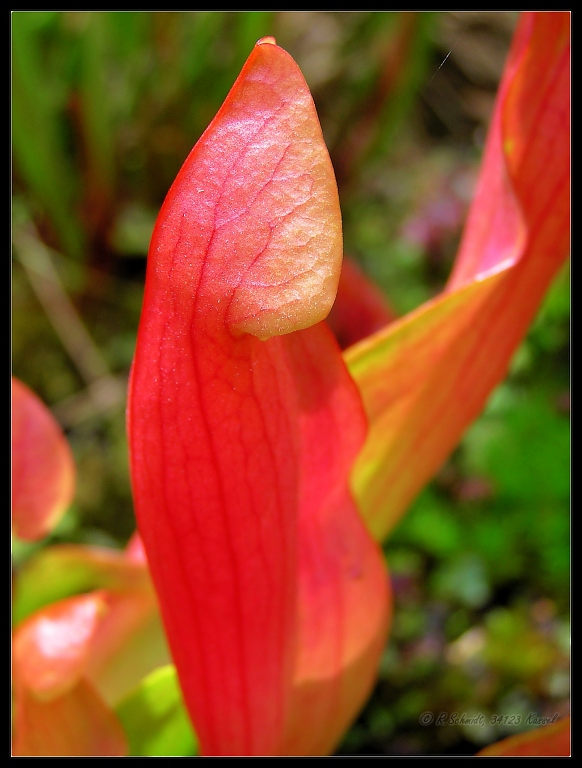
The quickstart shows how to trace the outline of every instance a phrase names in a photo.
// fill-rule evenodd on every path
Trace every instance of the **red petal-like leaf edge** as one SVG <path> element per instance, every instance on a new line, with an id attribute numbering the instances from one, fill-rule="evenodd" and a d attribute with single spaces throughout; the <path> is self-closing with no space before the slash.
<path id="1" fill-rule="evenodd" d="M 522 14 L 500 88 L 477 187 L 453 274 L 444 293 L 415 312 L 345 351 L 345 358 L 363 396 L 370 425 L 368 439 L 353 473 L 353 490 L 361 510 L 376 538 L 385 538 L 414 497 L 441 466 L 470 423 L 477 417 L 494 387 L 505 377 L 512 355 L 523 338 L 549 284 L 569 254 L 570 178 L 570 20 L 568 12 Z"/>

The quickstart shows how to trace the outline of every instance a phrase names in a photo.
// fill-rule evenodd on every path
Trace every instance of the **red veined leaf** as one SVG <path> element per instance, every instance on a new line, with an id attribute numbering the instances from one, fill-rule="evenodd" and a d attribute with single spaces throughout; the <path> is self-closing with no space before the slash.
<path id="1" fill-rule="evenodd" d="M 570 103 L 570 70 L 569 13 L 565 12 L 524 13 L 519 22 L 498 95 L 478 183 L 453 273 L 444 293 L 415 312 L 346 351 L 345 358 L 363 396 L 370 424 L 369 437 L 353 474 L 353 488 L 361 510 L 376 538 L 385 538 L 420 489 L 440 467 L 473 419 L 480 413 L 490 392 L 504 378 L 513 353 L 523 338 L 549 284 L 569 253 Z"/>
<path id="2" fill-rule="evenodd" d="M 337 345 L 324 323 L 308 328 L 326 315 L 335 295 L 341 259 L 341 220 L 333 172 L 307 85 L 292 58 L 269 39 L 258 42 L 219 113 L 188 157 L 164 203 L 151 240 L 143 308 L 131 378 L 128 417 L 133 491 L 137 517 L 184 695 L 205 755 L 258 755 L 309 754 L 314 748 L 330 749 L 368 691 L 387 625 L 387 586 L 380 553 L 361 527 L 347 489 L 346 473 L 363 438 L 365 423 L 359 396 L 346 371 Z M 308 694 L 313 720 L 301 735 L 294 724 Z M 355 624 L 365 595 L 368 601 L 365 621 Z M 317 660 L 333 651 L 323 667 Z M 339 707 L 338 723 L 333 724 L 334 707 Z M 364 671 L 354 679 L 359 660 Z"/>
<path id="3" fill-rule="evenodd" d="M 555 722 L 502 740 L 481 750 L 476 756 L 492 757 L 497 756 L 530 756 L 534 757 L 559 756 L 571 756 L 570 716 Z"/>
<path id="4" fill-rule="evenodd" d="M 75 481 L 75 467 L 68 443 L 60 427 L 48 409 L 34 393 L 20 381 L 12 377 L 12 525 L 14 534 L 21 539 L 32 541 L 45 537 L 56 524 L 73 498 Z"/>
<path id="5" fill-rule="evenodd" d="M 545 291 L 546 285 L 570 251 L 570 12 L 532 13 L 521 14 L 500 86 L 477 187 L 447 290 L 451 291 L 491 271 L 518 263 L 537 289 L 534 297 Z"/>
<path id="6" fill-rule="evenodd" d="M 151 270 L 146 292 L 163 289 L 168 269 L 180 268 L 170 297 L 177 305 L 188 302 L 195 314 L 207 318 L 216 314 L 233 334 L 249 333 L 263 339 L 313 325 L 327 315 L 335 297 L 341 267 L 342 251 L 341 216 L 333 171 L 310 94 L 303 78 L 290 56 L 267 39 L 259 41 L 216 117 L 193 149 L 165 200 L 149 250 L 155 254 L 156 270 Z M 196 210 L 196 227 L 191 217 Z"/>

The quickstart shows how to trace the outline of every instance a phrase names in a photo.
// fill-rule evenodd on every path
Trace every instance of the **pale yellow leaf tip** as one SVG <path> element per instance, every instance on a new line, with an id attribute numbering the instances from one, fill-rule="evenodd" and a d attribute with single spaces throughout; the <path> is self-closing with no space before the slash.
<path id="1" fill-rule="evenodd" d="M 256 190 L 247 208 L 248 233 L 243 238 L 242 248 L 256 240 L 246 269 L 241 276 L 229 306 L 227 324 L 232 333 L 249 333 L 263 340 L 312 326 L 327 316 L 336 297 L 343 254 L 341 213 L 335 175 L 309 88 L 293 58 L 276 44 L 272 36 L 260 40 L 239 84 L 242 92 L 250 82 L 253 88 L 245 105 L 248 115 L 256 115 L 260 129 L 255 132 L 255 145 L 246 151 L 252 162 L 247 162 L 248 190 Z M 241 177 L 241 189 L 246 185 Z"/>

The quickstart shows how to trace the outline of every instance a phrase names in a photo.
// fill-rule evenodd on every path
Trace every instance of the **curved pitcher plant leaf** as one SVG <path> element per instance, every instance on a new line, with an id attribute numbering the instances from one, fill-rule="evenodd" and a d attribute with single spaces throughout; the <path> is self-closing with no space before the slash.
<path id="1" fill-rule="evenodd" d="M 187 158 L 162 207 L 150 245 L 144 300 L 131 378 L 128 417 L 132 481 L 136 513 L 184 696 L 204 755 L 299 755 L 331 750 L 369 692 L 386 635 L 388 618 L 388 584 L 382 557 L 362 525 L 347 486 L 348 471 L 364 438 L 366 424 L 357 389 L 346 371 L 337 342 L 323 322 L 336 294 L 342 255 L 341 218 L 334 175 L 310 92 L 294 60 L 268 37 L 256 45 L 220 111 Z M 309 728 L 296 726 L 309 711 Z"/>
<path id="2" fill-rule="evenodd" d="M 570 214 L 570 20 L 568 12 L 523 13 L 517 29 L 497 97 L 478 182 L 452 275 L 443 293 L 415 311 L 345 351 L 345 360 L 362 394 L 370 425 L 369 436 L 353 473 L 352 489 L 369 527 L 378 540 L 385 538 L 418 492 L 446 460 L 468 426 L 479 415 L 491 391 L 504 378 L 513 354 L 522 340 L 549 285 L 569 254 Z"/>

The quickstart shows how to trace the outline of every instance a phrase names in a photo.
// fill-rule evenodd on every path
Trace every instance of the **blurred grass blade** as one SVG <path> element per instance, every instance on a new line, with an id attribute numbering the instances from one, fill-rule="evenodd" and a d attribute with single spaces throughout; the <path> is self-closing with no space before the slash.
<path id="1" fill-rule="evenodd" d="M 84 25 L 81 37 L 79 77 L 79 115 L 80 135 L 85 167 L 85 211 L 89 232 L 100 241 L 104 242 L 115 211 L 115 146 L 112 119 L 111 97 L 106 78 L 109 61 L 107 42 L 111 36 L 110 26 L 114 18 L 102 12 L 84 13 Z"/>
<path id="2" fill-rule="evenodd" d="M 352 108 L 343 121 L 344 126 L 331 152 L 340 188 L 347 184 L 356 182 L 351 176 L 360 172 L 364 164 L 388 151 L 397 131 L 418 95 L 418 88 L 425 76 L 431 44 L 429 34 L 433 19 L 432 13 L 424 12 L 384 12 L 374 15 L 361 34 L 371 35 L 369 44 L 380 51 L 376 56 L 376 67 L 372 77 L 359 84 L 352 100 Z"/>
<path id="3" fill-rule="evenodd" d="M 39 18 L 35 12 L 18 12 L 12 12 L 12 144 L 16 169 L 48 217 L 60 245 L 65 253 L 76 258 L 81 258 L 84 251 L 84 238 L 73 202 L 76 192 L 72 167 L 64 151 L 60 125 L 64 98 L 53 81 L 42 57 L 39 36 L 39 25 L 45 21 L 55 23 L 51 16 Z"/>
<path id="4" fill-rule="evenodd" d="M 259 39 L 268 36 L 272 34 L 274 11 L 248 11 L 236 13 L 237 27 L 236 31 L 238 56 L 241 61 L 245 60 L 249 51 Z"/>

